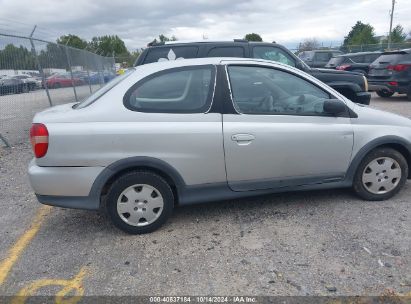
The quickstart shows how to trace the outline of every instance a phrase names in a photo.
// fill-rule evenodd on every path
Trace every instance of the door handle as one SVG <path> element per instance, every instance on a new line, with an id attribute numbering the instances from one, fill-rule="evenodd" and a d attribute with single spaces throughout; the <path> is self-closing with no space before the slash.
<path id="1" fill-rule="evenodd" d="M 255 136 L 251 134 L 234 134 L 236 135 L 232 135 L 231 138 L 232 140 L 238 142 L 236 143 L 241 143 L 250 142 L 254 140 L 255 138 Z"/>

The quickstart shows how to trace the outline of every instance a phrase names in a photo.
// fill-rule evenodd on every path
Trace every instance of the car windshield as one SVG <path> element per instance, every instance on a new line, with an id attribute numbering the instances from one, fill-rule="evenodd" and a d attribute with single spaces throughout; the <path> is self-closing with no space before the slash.
<path id="1" fill-rule="evenodd" d="M 128 70 L 123 74 L 119 76 L 118 76 L 109 82 L 84 100 L 74 106 L 73 107 L 73 108 L 78 109 L 80 109 L 88 106 L 93 103 L 102 96 L 125 79 L 134 71 L 135 71 L 135 68 L 132 68 Z"/>

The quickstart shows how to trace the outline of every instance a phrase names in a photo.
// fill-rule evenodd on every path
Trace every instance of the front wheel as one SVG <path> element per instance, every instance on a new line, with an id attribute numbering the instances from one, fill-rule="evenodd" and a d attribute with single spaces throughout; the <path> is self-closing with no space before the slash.
<path id="1" fill-rule="evenodd" d="M 394 92 L 384 89 L 382 90 L 380 90 L 376 91 L 377 95 L 381 97 L 386 98 L 391 97 L 394 93 Z"/>
<path id="2" fill-rule="evenodd" d="M 403 155 L 394 149 L 388 148 L 380 148 L 371 152 L 363 159 L 358 168 L 354 179 L 353 188 L 356 193 L 362 198 L 366 200 L 371 200 L 375 201 L 388 199 L 398 193 L 405 183 L 408 176 L 408 167 L 407 162 Z"/>
<path id="3" fill-rule="evenodd" d="M 136 171 L 124 175 L 118 178 L 112 185 L 107 196 L 107 212 L 115 226 L 127 233 L 132 234 L 140 234 L 152 232 L 164 224 L 171 214 L 174 206 L 174 197 L 173 192 L 169 185 L 163 178 L 158 175 L 148 171 Z"/>

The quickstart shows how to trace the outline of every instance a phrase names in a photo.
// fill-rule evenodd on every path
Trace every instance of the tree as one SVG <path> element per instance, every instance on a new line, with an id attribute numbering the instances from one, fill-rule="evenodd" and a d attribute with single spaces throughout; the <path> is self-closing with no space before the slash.
<path id="1" fill-rule="evenodd" d="M 75 35 L 69 34 L 68 35 L 64 35 L 57 39 L 57 43 L 64 45 L 65 45 L 79 49 L 84 49 L 86 48 L 88 44 L 87 41 L 86 41 Z"/>
<path id="2" fill-rule="evenodd" d="M 345 47 L 351 45 L 377 44 L 379 40 L 375 38 L 374 29 L 370 24 L 365 24 L 360 21 L 357 21 L 357 22 L 351 29 L 347 36 L 345 37 L 343 45 Z"/>
<path id="3" fill-rule="evenodd" d="M 395 26 L 391 33 L 391 43 L 401 43 L 405 41 L 408 34 L 404 33 L 404 28 L 399 24 L 396 26 Z M 386 39 L 387 41 L 389 40 L 387 39 Z"/>
<path id="4" fill-rule="evenodd" d="M 164 35 L 165 34 L 160 34 L 159 37 L 159 41 L 162 42 L 173 41 L 177 41 L 177 39 L 174 35 L 170 38 Z"/>
<path id="5" fill-rule="evenodd" d="M 263 41 L 262 37 L 258 34 L 254 33 L 249 33 L 251 34 L 246 34 L 244 38 L 245 40 L 250 41 L 254 41 L 261 42 Z"/>
<path id="6" fill-rule="evenodd" d="M 33 70 L 37 68 L 35 61 L 35 59 L 30 50 L 25 47 L 21 45 L 18 47 L 12 44 L 7 44 L 4 49 L 0 50 L 0 69 L 12 69 L 19 70 L 17 69 L 26 70 Z"/>
<path id="7" fill-rule="evenodd" d="M 110 57 L 111 56 L 120 57 L 125 56 L 129 56 L 129 53 L 127 49 L 123 40 L 116 35 L 104 35 L 106 36 L 93 37 L 91 41 L 90 41 L 88 45 L 88 49 L 97 54 Z"/>
<path id="8" fill-rule="evenodd" d="M 299 44 L 298 48 L 298 52 L 314 50 L 314 49 L 318 49 L 320 46 L 320 44 L 316 38 L 309 38 L 311 39 L 306 39 L 302 42 Z"/>

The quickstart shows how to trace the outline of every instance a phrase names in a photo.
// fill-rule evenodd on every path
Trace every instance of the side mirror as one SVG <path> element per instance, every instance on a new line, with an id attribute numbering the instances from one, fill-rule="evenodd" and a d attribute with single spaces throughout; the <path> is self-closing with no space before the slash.
<path id="1" fill-rule="evenodd" d="M 323 109 L 325 113 L 327 113 L 336 116 L 346 113 L 347 113 L 347 108 L 346 104 L 342 101 L 337 99 L 329 99 L 324 101 Z"/>

